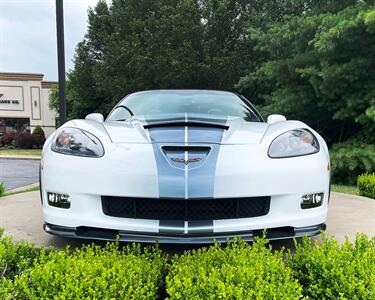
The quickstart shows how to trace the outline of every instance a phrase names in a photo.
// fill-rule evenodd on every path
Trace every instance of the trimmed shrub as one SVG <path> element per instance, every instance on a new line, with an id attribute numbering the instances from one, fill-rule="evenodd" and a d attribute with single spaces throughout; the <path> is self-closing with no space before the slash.
<path id="1" fill-rule="evenodd" d="M 8 146 L 12 145 L 13 142 L 14 144 L 15 134 L 14 132 L 6 132 L 2 135 L 1 140 L 1 145 L 4 146 Z"/>
<path id="2" fill-rule="evenodd" d="M 350 140 L 340 144 L 333 145 L 330 151 L 332 166 L 333 183 L 342 183 L 355 185 L 357 178 L 360 174 L 375 172 L 375 145 L 371 144 L 366 144 L 358 140 Z"/>
<path id="3" fill-rule="evenodd" d="M 16 148 L 27 149 L 32 149 L 35 143 L 34 144 L 34 139 L 32 135 L 30 133 L 26 132 L 21 132 L 23 133 L 17 133 L 15 137 L 15 144 Z"/>
<path id="4" fill-rule="evenodd" d="M 5 184 L 2 182 L 0 182 L 0 196 L 4 195 L 5 193 Z"/>
<path id="5" fill-rule="evenodd" d="M 33 139 L 34 139 L 34 143 L 38 148 L 42 147 L 46 139 L 45 138 L 45 134 L 42 128 L 39 125 L 35 127 L 32 133 Z"/>
<path id="6" fill-rule="evenodd" d="M 360 195 L 374 199 L 375 199 L 375 173 L 371 174 L 367 174 L 367 173 L 359 176 L 357 182 L 357 186 Z"/>
<path id="7" fill-rule="evenodd" d="M 41 252 L 44 252 L 44 248 L 36 248 L 34 245 L 27 242 L 14 243 L 10 237 L 2 237 L 3 229 L 0 228 L 0 278 L 4 278 L 13 279 L 15 276 L 20 274 L 32 266 L 35 259 L 39 257 Z"/>
<path id="8" fill-rule="evenodd" d="M 301 288 L 297 281 L 292 278 L 291 270 L 284 265 L 282 257 L 282 252 L 274 252 L 265 246 L 266 242 L 262 239 L 258 239 L 252 246 L 242 241 L 237 241 L 224 248 L 217 244 L 209 248 L 203 248 L 196 251 L 187 252 L 181 256 L 173 258 L 169 273 L 166 280 L 167 293 L 171 299 L 217 299 L 221 298 L 226 299 L 299 299 L 301 296 Z"/>
<path id="9" fill-rule="evenodd" d="M 358 234 L 354 245 L 346 240 L 341 246 L 335 239 L 328 239 L 323 235 L 321 244 L 306 237 L 301 244 L 296 244 L 296 249 L 294 254 L 289 251 L 286 257 L 287 265 L 293 270 L 293 274 L 303 287 L 303 294 L 311 299 L 375 299 L 375 237 L 369 238 L 363 234 Z"/>
<path id="10" fill-rule="evenodd" d="M 140 246 L 126 247 L 120 250 L 117 243 L 109 243 L 104 247 L 92 245 L 83 247 L 72 252 L 68 251 L 54 251 L 49 254 L 42 253 L 38 262 L 34 264 L 33 268 L 27 270 L 15 278 L 13 282 L 8 282 L 3 286 L 4 294 L 7 298 L 28 299 L 48 299 L 52 298 L 59 299 L 156 299 L 159 295 L 159 290 L 164 274 L 165 260 L 158 249 L 141 251 Z"/>
<path id="11" fill-rule="evenodd" d="M 141 249 L 140 245 L 135 245 L 119 248 L 118 243 L 107 243 L 105 247 L 90 245 L 72 251 L 68 248 L 65 250 L 39 249 L 28 243 L 13 243 L 9 237 L 1 237 L 2 231 L 0 227 L 0 299 L 163 299 L 167 296 L 171 299 L 298 299 L 303 298 L 308 299 L 375 299 L 375 237 L 369 238 L 363 234 L 358 234 L 354 244 L 347 241 L 341 245 L 333 239 L 328 239 L 323 235 L 321 244 L 306 237 L 296 247 L 295 252 L 288 251 L 283 259 L 284 251 L 273 251 L 264 239 L 257 239 L 252 246 L 239 239 L 223 248 L 218 243 L 209 248 L 189 251 L 180 256 L 176 255 L 168 266 L 169 270 L 166 277 L 167 258 L 157 247 Z M 166 284 L 167 295 L 164 289 Z"/>

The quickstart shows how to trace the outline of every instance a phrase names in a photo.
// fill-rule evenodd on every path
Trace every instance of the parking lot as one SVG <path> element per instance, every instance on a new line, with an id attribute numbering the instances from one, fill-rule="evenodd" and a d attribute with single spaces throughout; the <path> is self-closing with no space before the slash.
<path id="1" fill-rule="evenodd" d="M 0 182 L 3 182 L 5 184 L 6 190 L 11 190 L 20 187 L 32 184 L 38 182 L 39 164 L 39 160 L 29 159 L 6 159 L 0 158 Z"/>

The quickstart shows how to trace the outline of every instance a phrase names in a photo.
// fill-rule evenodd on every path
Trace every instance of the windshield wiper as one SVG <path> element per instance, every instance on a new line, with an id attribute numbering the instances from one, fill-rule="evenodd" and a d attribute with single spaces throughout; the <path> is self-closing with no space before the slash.
<path id="1" fill-rule="evenodd" d="M 130 119 L 115 119 L 117 120 L 112 120 L 115 121 L 126 121 Z"/>
<path id="2" fill-rule="evenodd" d="M 131 117 L 135 116 L 134 115 L 134 114 L 131 110 L 131 109 L 124 105 L 119 105 L 115 108 L 121 107 L 125 109 L 130 113 Z M 122 120 L 117 120 L 120 121 Z"/>

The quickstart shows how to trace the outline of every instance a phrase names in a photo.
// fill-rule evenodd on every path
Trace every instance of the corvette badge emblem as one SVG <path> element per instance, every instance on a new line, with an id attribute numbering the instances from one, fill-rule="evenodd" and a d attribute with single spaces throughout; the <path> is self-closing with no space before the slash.
<path id="1" fill-rule="evenodd" d="M 186 165 L 193 162 L 197 162 L 203 159 L 200 157 L 192 157 L 194 158 L 190 158 L 186 160 L 182 158 L 170 158 L 172 161 L 180 163 L 184 163 Z"/>

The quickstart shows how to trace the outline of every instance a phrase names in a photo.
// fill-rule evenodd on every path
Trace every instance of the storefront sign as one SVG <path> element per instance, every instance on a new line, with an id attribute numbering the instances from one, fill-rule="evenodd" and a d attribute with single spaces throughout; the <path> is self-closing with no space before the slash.
<path id="1" fill-rule="evenodd" d="M 1 99 L 0 97 L 0 104 L 16 104 L 16 105 L 20 104 L 20 101 L 19 100 L 15 100 Z"/>
<path id="2" fill-rule="evenodd" d="M 23 99 L 23 87 L 21 86 L 0 86 L 0 111 L 4 110 L 7 111 L 22 111 L 24 110 Z"/>

